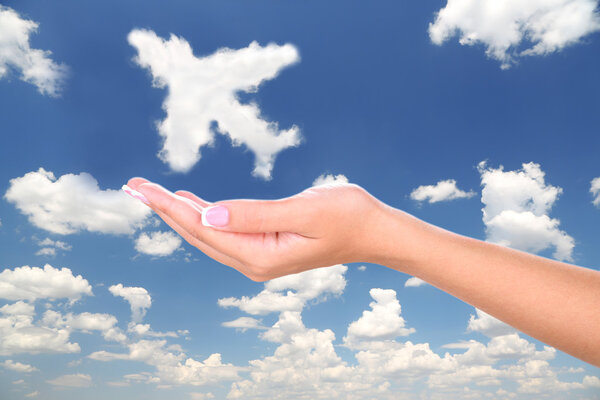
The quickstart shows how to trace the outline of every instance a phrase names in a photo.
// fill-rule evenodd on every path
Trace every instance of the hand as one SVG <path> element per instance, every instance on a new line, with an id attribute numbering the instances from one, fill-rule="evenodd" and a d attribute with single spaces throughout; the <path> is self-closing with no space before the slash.
<path id="1" fill-rule="evenodd" d="M 349 184 L 334 184 L 310 188 L 294 196 L 283 199 L 270 201 L 252 200 L 232 200 L 210 203 L 189 192 L 179 191 L 172 193 L 158 185 L 141 178 L 135 178 L 128 181 L 128 186 L 144 195 L 153 210 L 189 243 L 217 261 L 235 268 L 254 281 L 262 281 L 314 268 L 328 266 L 340 263 L 366 261 L 372 249 L 376 248 L 377 236 L 373 229 L 389 208 L 358 186 Z"/>

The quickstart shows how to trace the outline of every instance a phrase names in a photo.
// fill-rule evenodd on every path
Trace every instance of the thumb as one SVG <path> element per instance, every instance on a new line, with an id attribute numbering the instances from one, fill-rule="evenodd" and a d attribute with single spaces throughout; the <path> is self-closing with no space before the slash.
<path id="1" fill-rule="evenodd" d="M 290 197 L 285 199 L 275 200 L 231 200 L 215 203 L 203 209 L 202 216 L 202 223 L 207 226 L 226 231 L 252 233 L 285 232 L 292 232 L 307 235 L 311 212 L 304 206 L 305 201 L 298 197 Z"/>

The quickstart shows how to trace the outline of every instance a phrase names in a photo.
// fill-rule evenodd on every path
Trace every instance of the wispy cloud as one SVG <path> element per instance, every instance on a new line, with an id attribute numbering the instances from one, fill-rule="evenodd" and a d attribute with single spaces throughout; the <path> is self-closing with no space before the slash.
<path id="1" fill-rule="evenodd" d="M 592 180 L 590 184 L 590 191 L 593 197 L 594 197 L 592 203 L 597 206 L 600 207 L 600 177 L 597 177 Z"/>
<path id="2" fill-rule="evenodd" d="M 248 47 L 236 50 L 223 48 L 211 55 L 203 57 L 195 57 L 191 47 L 185 39 L 173 35 L 167 40 L 160 38 L 152 31 L 135 29 L 128 36 L 129 42 L 138 52 L 135 62 L 152 73 L 154 87 L 169 88 L 163 107 L 168 116 L 158 124 L 158 130 L 164 141 L 159 156 L 174 171 L 187 172 L 199 161 L 201 147 L 212 144 L 215 132 L 229 136 L 234 146 L 244 145 L 256 155 L 253 175 L 270 180 L 276 154 L 286 148 L 297 146 L 300 142 L 299 130 L 296 126 L 280 131 L 276 122 L 269 122 L 261 118 L 261 111 L 256 103 L 242 104 L 237 97 L 237 92 L 255 92 L 262 82 L 275 78 L 282 69 L 299 61 L 299 54 L 295 47 L 289 44 L 281 45 L 272 44 L 262 47 L 254 41 Z M 218 125 L 212 129 L 214 121 Z"/>
<path id="3" fill-rule="evenodd" d="M 12 68 L 20 73 L 20 79 L 36 86 L 40 93 L 55 96 L 59 94 L 61 86 L 68 68 L 62 64 L 57 64 L 49 58 L 51 52 L 30 47 L 30 35 L 37 31 L 38 23 L 33 21 L 21 18 L 17 12 L 10 8 L 0 5 L 0 78 L 7 76 Z"/>

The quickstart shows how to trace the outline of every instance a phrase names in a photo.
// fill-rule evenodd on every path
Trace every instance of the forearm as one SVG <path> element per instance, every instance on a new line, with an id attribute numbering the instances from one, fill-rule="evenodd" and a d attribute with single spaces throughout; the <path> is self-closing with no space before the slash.
<path id="1" fill-rule="evenodd" d="M 382 243 L 378 244 L 379 252 L 374 261 L 418 277 L 505 322 L 527 334 L 594 365 L 600 366 L 600 272 L 555 261 L 454 234 L 425 223 L 397 210 L 389 209 L 386 223 L 380 224 Z"/>

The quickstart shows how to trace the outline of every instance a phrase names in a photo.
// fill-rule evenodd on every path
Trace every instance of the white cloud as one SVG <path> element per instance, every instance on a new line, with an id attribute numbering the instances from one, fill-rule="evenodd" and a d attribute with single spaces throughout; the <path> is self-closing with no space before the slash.
<path id="1" fill-rule="evenodd" d="M 467 331 L 480 332 L 489 337 L 501 336 L 514 333 L 517 331 L 507 324 L 484 312 L 479 309 L 475 308 L 476 315 L 471 315 L 468 324 Z"/>
<path id="2" fill-rule="evenodd" d="M 151 72 L 154 86 L 160 88 L 168 87 L 168 94 L 162 107 L 168 115 L 158 125 L 158 130 L 164 141 L 159 157 L 175 171 L 187 172 L 200 160 L 200 148 L 213 143 L 215 132 L 229 136 L 234 146 L 244 145 L 255 154 L 254 175 L 266 179 L 270 179 L 276 154 L 286 148 L 296 146 L 300 143 L 299 130 L 296 126 L 280 131 L 276 122 L 268 122 L 261 119 L 259 107 L 255 103 L 241 104 L 236 96 L 237 92 L 256 92 L 261 83 L 276 77 L 281 69 L 299 61 L 298 52 L 294 46 L 270 44 L 263 48 L 254 41 L 248 47 L 237 50 L 223 48 L 211 55 L 203 57 L 195 57 L 191 47 L 185 39 L 172 35 L 167 41 L 148 30 L 132 30 L 127 40 L 139 52 L 134 61 Z M 214 129 L 210 128 L 214 121 L 219 125 Z"/>
<path id="3" fill-rule="evenodd" d="M 64 328 L 70 330 L 79 330 L 85 333 L 90 333 L 90 331 L 100 331 L 105 339 L 120 342 L 126 341 L 126 336 L 116 327 L 117 319 L 113 315 L 102 313 L 93 313 L 85 312 L 78 314 L 69 313 L 63 315 L 53 310 L 48 310 L 44 313 L 43 320 L 43 324 L 48 327 Z"/>
<path id="4" fill-rule="evenodd" d="M 110 286 L 109 290 L 113 295 L 122 297 L 129 302 L 132 313 L 132 322 L 137 323 L 142 320 L 147 310 L 151 305 L 152 301 L 150 296 L 146 289 L 139 287 L 125 287 L 121 284 Z"/>
<path id="5" fill-rule="evenodd" d="M 448 0 L 447 5 L 437 13 L 435 22 L 429 25 L 429 36 L 433 43 L 440 45 L 456 35 L 460 36 L 459 42 L 463 45 L 484 44 L 487 56 L 500 61 L 503 69 L 508 68 L 521 56 L 534 55 L 544 55 L 559 51 L 566 47 L 580 42 L 583 37 L 600 30 L 600 18 L 595 0 L 505 0 L 501 4 L 494 0 Z"/>
<path id="6" fill-rule="evenodd" d="M 40 228 L 50 232 L 63 235 L 85 230 L 92 232 L 115 234 L 130 234 L 147 224 L 151 211 L 148 207 L 130 197 L 120 190 L 100 190 L 97 181 L 90 175 L 84 172 L 78 175 L 66 174 L 57 179 L 53 173 L 41 168 L 37 171 L 28 173 L 21 177 L 10 180 L 10 185 L 5 195 L 6 199 L 13 204 L 24 214 L 28 216 L 30 222 Z"/>
<path id="7" fill-rule="evenodd" d="M 479 166 L 482 187 L 483 221 L 486 226 L 487 241 L 531 252 L 539 252 L 551 247 L 555 248 L 554 257 L 561 260 L 571 260 L 574 243 L 574 239 L 559 228 L 559 220 L 551 218 L 547 215 L 562 192 L 561 188 L 545 184 L 545 175 L 538 164 L 532 163 L 523 164 L 521 170 L 504 172 L 502 165 L 499 169 L 489 168 L 483 161 Z"/>
<path id="8" fill-rule="evenodd" d="M 28 364 L 24 364 L 19 362 L 15 362 L 12 360 L 6 360 L 1 364 L 4 368 L 23 373 L 28 373 L 36 371 L 40 371 L 38 369 Z"/>
<path id="9" fill-rule="evenodd" d="M 69 342 L 70 331 L 67 329 L 60 329 L 34 325 L 32 315 L 26 315 L 10 314 L 0 318 L 0 356 L 8 356 L 23 353 L 37 354 L 42 353 L 75 353 L 80 351 L 79 344 Z"/>
<path id="10" fill-rule="evenodd" d="M 156 368 L 156 376 L 149 374 L 124 377 L 129 380 L 137 380 L 160 384 L 172 384 L 201 386 L 225 380 L 234 380 L 239 378 L 238 373 L 240 368 L 233 365 L 222 363 L 220 354 L 214 353 L 202 362 L 188 357 L 183 353 L 174 348 L 167 348 L 165 340 L 141 340 L 128 344 L 129 353 L 112 353 L 104 351 L 95 352 L 89 355 L 90 359 L 106 362 L 116 360 L 126 360 L 143 362 Z"/>
<path id="11" fill-rule="evenodd" d="M 235 328 L 244 332 L 249 329 L 268 329 L 262 325 L 262 321 L 254 318 L 248 317 L 240 317 L 232 321 L 222 322 L 222 326 L 226 327 Z"/>
<path id="12" fill-rule="evenodd" d="M 34 254 L 42 256 L 52 256 L 50 257 L 56 256 L 57 250 L 70 251 L 72 248 L 72 246 L 62 241 L 57 240 L 55 241 L 49 238 L 42 240 L 38 240 L 37 244 L 42 248 Z"/>
<path id="13" fill-rule="evenodd" d="M 92 295 L 91 285 L 80 275 L 75 277 L 70 269 L 66 268 L 58 269 L 46 264 L 44 268 L 24 266 L 15 268 L 14 270 L 6 269 L 0 273 L 0 298 L 11 300 L 28 300 L 32 301 L 42 298 L 54 299 L 61 298 L 67 298 L 71 301 L 76 301 L 83 295 Z"/>
<path id="14" fill-rule="evenodd" d="M 71 374 L 58 377 L 52 380 L 48 380 L 47 383 L 56 386 L 68 387 L 81 388 L 88 387 L 92 386 L 92 380 L 90 375 L 84 374 Z"/>
<path id="15" fill-rule="evenodd" d="M 170 255 L 180 248 L 182 241 L 180 236 L 170 231 L 163 232 L 157 231 L 158 232 L 141 233 L 135 242 L 135 247 L 138 252 L 157 257 L 161 257 Z"/>
<path id="16" fill-rule="evenodd" d="M 404 287 L 418 287 L 426 285 L 428 283 L 419 278 L 415 277 L 412 277 L 406 280 Z"/>
<path id="17" fill-rule="evenodd" d="M 39 391 L 33 391 L 35 392 L 31 392 L 27 394 L 25 394 L 25 397 L 31 398 L 38 397 L 40 393 Z"/>
<path id="18" fill-rule="evenodd" d="M 214 397 L 215 396 L 211 393 L 210 392 L 206 393 L 203 393 L 194 392 L 190 393 L 190 398 L 193 400 L 200 400 L 213 399 Z"/>
<path id="19" fill-rule="evenodd" d="M 172 331 L 164 332 L 156 332 L 151 329 L 150 324 L 130 324 L 127 331 L 134 333 L 139 336 L 160 337 L 179 337 L 178 333 Z"/>
<path id="20" fill-rule="evenodd" d="M 314 180 L 312 185 L 315 186 L 327 185 L 336 184 L 345 184 L 349 183 L 349 181 L 347 177 L 341 174 L 336 175 L 328 174 L 322 174 Z"/>
<path id="21" fill-rule="evenodd" d="M 411 192 L 410 198 L 414 200 L 419 201 L 427 201 L 430 203 L 434 203 L 442 201 L 447 201 L 462 198 L 470 198 L 476 195 L 476 193 L 472 191 L 466 192 L 459 189 L 458 188 L 454 179 L 447 179 L 449 180 L 440 181 L 435 185 L 428 185 L 420 186 Z"/>
<path id="22" fill-rule="evenodd" d="M 593 201 L 592 201 L 594 205 L 600 207 L 600 177 L 597 177 L 592 180 L 590 184 L 590 191 L 592 195 L 594 197 Z"/>
<path id="23" fill-rule="evenodd" d="M 339 295 L 343 292 L 346 282 L 344 277 L 347 267 L 343 265 L 336 265 L 331 267 L 320 268 L 274 279 L 265 283 L 265 289 L 255 296 L 251 297 L 243 296 L 239 299 L 231 297 L 219 299 L 218 304 L 222 307 L 236 307 L 243 311 L 253 315 L 262 315 L 274 312 L 293 311 L 301 311 L 308 300 L 320 301 L 325 299 L 328 294 Z"/>
<path id="24" fill-rule="evenodd" d="M 368 268 L 366 266 L 362 265 L 357 268 L 359 271 L 364 271 Z"/>
<path id="25" fill-rule="evenodd" d="M 389 289 L 386 290 L 377 288 L 372 288 L 369 293 L 375 301 L 370 303 L 371 310 L 365 310 L 360 318 L 349 325 L 347 335 L 344 339 L 344 343 L 350 347 L 360 347 L 363 342 L 377 341 L 393 339 L 399 336 L 407 336 L 415 332 L 415 328 L 405 328 L 405 321 L 401 316 L 401 307 L 396 297 L 396 291 Z"/>
<path id="26" fill-rule="evenodd" d="M 67 70 L 65 65 L 54 63 L 49 57 L 52 52 L 30 48 L 30 35 L 37 31 L 38 23 L 30 20 L 23 19 L 13 10 L 0 4 L 0 78 L 5 77 L 11 69 L 18 70 L 21 74 L 20 79 L 36 86 L 40 93 L 52 96 L 58 95 L 63 80 Z"/>

